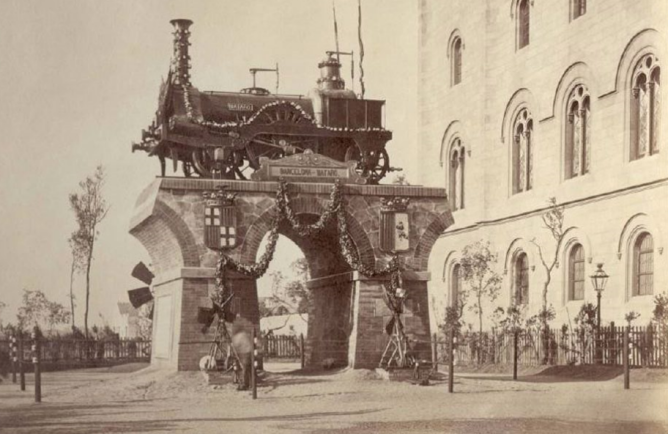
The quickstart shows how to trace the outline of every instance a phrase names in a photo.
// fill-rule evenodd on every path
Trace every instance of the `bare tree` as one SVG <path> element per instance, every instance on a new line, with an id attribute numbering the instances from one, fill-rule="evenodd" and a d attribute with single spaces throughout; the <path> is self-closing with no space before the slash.
<path id="1" fill-rule="evenodd" d="M 473 298 L 473 304 L 469 306 L 469 309 L 478 315 L 480 336 L 482 335 L 483 299 L 488 298 L 491 302 L 497 298 L 502 280 L 502 277 L 493 269 L 493 265 L 497 262 L 497 254 L 492 253 L 488 242 L 479 241 L 466 246 L 463 250 L 460 262 L 462 277 L 467 284 L 470 294 Z"/>
<path id="2" fill-rule="evenodd" d="M 82 267 L 86 276 L 86 296 L 85 305 L 84 324 L 86 339 L 89 335 L 88 322 L 90 291 L 90 272 L 93 259 L 94 245 L 99 234 L 98 226 L 105 218 L 109 209 L 102 193 L 105 180 L 105 173 L 102 166 L 98 166 L 94 174 L 79 183 L 80 192 L 70 194 L 69 198 L 71 207 L 74 213 L 78 225 L 78 229 L 73 236 L 81 248 L 83 260 Z"/>
<path id="3" fill-rule="evenodd" d="M 548 322 L 555 317 L 552 309 L 548 309 L 548 292 L 553 270 L 558 265 L 558 251 L 564 236 L 564 206 L 559 206 L 555 197 L 548 198 L 549 207 L 541 216 L 544 224 L 544 228 L 550 231 L 550 233 L 555 242 L 554 245 L 552 258 L 549 262 L 546 258 L 541 245 L 536 242 L 535 238 L 531 240 L 538 250 L 540 261 L 546 273 L 546 278 L 543 284 L 542 297 L 542 308 L 538 315 L 543 333 L 545 348 L 548 349 L 548 345 L 549 336 L 547 332 L 548 328 Z"/>

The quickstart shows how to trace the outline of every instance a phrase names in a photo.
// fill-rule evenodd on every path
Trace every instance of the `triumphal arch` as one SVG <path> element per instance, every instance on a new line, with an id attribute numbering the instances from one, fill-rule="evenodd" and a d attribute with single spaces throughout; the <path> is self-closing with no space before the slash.
<path id="1" fill-rule="evenodd" d="M 326 358 L 356 368 L 378 367 L 392 331 L 398 330 L 395 319 L 401 317 L 401 331 L 411 342 L 411 352 L 428 358 L 430 333 L 427 266 L 430 250 L 441 233 L 453 223 L 444 189 L 379 183 L 391 169 L 385 145 L 392 135 L 382 124 L 382 101 L 368 100 L 345 89 L 336 53 L 329 53 L 319 65 L 318 87 L 306 97 L 285 97 L 254 86 L 237 93 L 200 92 L 190 83 L 188 43 L 190 21 L 174 20 L 174 59 L 167 80 L 161 88 L 157 116 L 134 147 L 160 159 L 162 174 L 139 196 L 129 230 L 146 248 L 152 260 L 154 309 L 152 363 L 180 370 L 198 369 L 198 362 L 209 350 L 214 331 L 202 327 L 201 311 L 216 311 L 223 298 L 228 302 L 218 315 L 237 326 L 259 331 L 257 279 L 267 268 L 279 233 L 294 241 L 303 251 L 309 267 L 311 300 L 306 348 L 306 364 L 317 364 Z M 165 177 L 166 161 L 183 170 L 184 177 Z M 261 69 L 251 69 L 253 76 Z"/>

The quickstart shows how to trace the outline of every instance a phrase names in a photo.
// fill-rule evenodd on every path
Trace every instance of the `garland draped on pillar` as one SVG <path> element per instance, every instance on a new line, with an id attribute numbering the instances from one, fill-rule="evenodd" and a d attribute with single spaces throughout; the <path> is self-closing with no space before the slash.
<path id="1" fill-rule="evenodd" d="M 341 254 L 348 266 L 368 278 L 390 276 L 389 285 L 385 285 L 385 297 L 391 310 L 395 313 L 401 313 L 401 303 L 396 298 L 396 290 L 401 287 L 401 267 L 399 257 L 395 254 L 387 264 L 379 269 L 363 264 L 356 248 L 348 232 L 341 185 L 338 181 L 333 186 L 328 205 L 316 223 L 310 224 L 301 224 L 292 208 L 285 181 L 280 183 L 276 194 L 277 212 L 273 219 L 269 235 L 269 239 L 265 251 L 258 262 L 251 264 L 243 264 L 220 252 L 215 275 L 216 291 L 211 298 L 215 305 L 220 305 L 231 296 L 231 290 L 227 287 L 225 272 L 229 269 L 249 277 L 257 279 L 264 275 L 274 255 L 278 237 L 278 231 L 280 223 L 285 220 L 297 234 L 303 237 L 310 237 L 317 234 L 328 226 L 336 216 L 338 237 Z"/>

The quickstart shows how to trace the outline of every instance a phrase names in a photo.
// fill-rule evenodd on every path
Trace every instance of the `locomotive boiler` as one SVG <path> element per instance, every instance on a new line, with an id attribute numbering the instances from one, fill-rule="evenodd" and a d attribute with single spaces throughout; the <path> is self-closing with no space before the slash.
<path id="1" fill-rule="evenodd" d="M 320 72 L 316 87 L 305 96 L 271 94 L 268 90 L 255 86 L 236 92 L 200 91 L 190 83 L 190 58 L 188 52 L 191 20 L 171 20 L 174 30 L 174 50 L 172 63 L 167 79 L 161 86 L 158 109 L 154 121 L 142 134 L 141 142 L 134 144 L 131 149 L 145 151 L 151 156 L 157 156 L 161 164 L 161 175 L 165 176 L 167 160 L 171 160 L 175 173 L 180 167 L 185 177 L 196 176 L 207 178 L 248 179 L 251 173 L 260 167 L 260 156 L 275 159 L 307 150 L 341 161 L 355 161 L 358 174 L 370 184 L 376 184 L 389 172 L 396 169 L 391 167 L 385 145 L 392 137 L 392 133 L 383 127 L 383 112 L 385 101 L 358 98 L 353 91 L 347 89 L 340 73 L 341 64 L 334 52 L 328 52 L 326 58 L 318 65 Z"/>

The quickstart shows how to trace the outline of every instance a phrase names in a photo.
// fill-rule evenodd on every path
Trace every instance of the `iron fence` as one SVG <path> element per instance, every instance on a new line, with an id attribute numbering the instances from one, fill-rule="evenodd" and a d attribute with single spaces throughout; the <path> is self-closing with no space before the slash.
<path id="1" fill-rule="evenodd" d="M 617 327 L 613 326 L 601 327 L 598 333 L 595 329 L 589 330 L 550 329 L 545 332 L 535 328 L 517 331 L 518 364 L 524 366 L 553 365 L 586 365 L 597 364 L 623 366 L 623 340 L 627 327 Z M 511 332 L 498 332 L 494 330 L 482 333 L 466 331 L 458 333 L 455 348 L 455 363 L 464 365 L 475 364 L 513 364 L 515 334 Z M 632 367 L 668 367 L 668 331 L 658 329 L 652 326 L 629 327 L 630 361 Z M 449 343 L 444 337 L 432 342 L 435 346 L 438 363 L 448 363 Z"/>
<path id="2" fill-rule="evenodd" d="M 40 359 L 45 370 L 57 370 L 99 366 L 132 362 L 150 362 L 151 346 L 151 341 L 137 340 L 90 340 L 42 338 L 40 342 Z M 0 340 L 0 371 L 7 371 L 11 361 L 9 357 L 9 339 Z M 32 341 L 26 337 L 23 341 L 23 359 L 25 364 L 30 364 L 32 359 Z"/>

